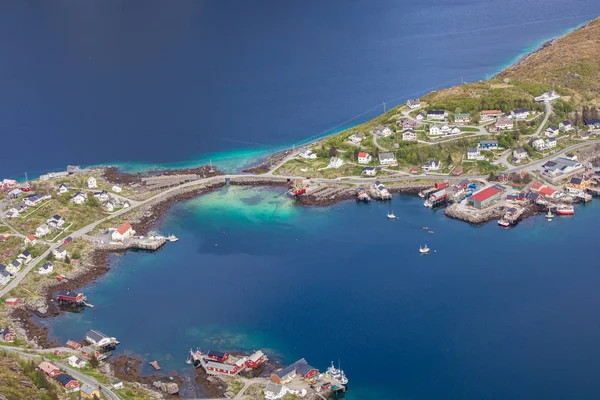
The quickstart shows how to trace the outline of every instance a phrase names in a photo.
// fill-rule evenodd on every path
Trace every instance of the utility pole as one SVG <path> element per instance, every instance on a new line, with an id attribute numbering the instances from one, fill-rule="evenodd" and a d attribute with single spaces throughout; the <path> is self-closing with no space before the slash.
<path id="1" fill-rule="evenodd" d="M 383 107 L 383 111 L 385 114 L 386 110 L 386 103 L 384 102 L 382 103 Z"/>

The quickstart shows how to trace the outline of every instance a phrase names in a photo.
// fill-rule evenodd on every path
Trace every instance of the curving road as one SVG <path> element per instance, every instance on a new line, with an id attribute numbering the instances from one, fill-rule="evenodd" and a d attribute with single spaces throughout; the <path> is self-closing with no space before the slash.
<path id="1" fill-rule="evenodd" d="M 33 354 L 25 352 L 26 349 L 9 346 L 0 346 L 0 348 L 10 353 L 17 354 L 21 357 L 31 359 L 41 358 L 42 360 L 48 361 L 65 371 L 78 380 L 84 383 L 86 383 L 94 387 L 98 387 L 107 398 L 111 400 L 121 400 L 112 390 L 109 386 L 102 384 L 95 379 L 89 376 L 84 374 L 73 368 L 60 362 L 49 360 L 38 354 Z M 52 351 L 55 349 L 47 349 Z"/>

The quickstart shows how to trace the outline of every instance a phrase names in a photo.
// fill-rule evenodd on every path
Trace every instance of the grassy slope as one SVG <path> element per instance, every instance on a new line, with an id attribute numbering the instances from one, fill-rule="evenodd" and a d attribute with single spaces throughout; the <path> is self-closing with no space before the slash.
<path id="1" fill-rule="evenodd" d="M 600 18 L 596 18 L 585 26 L 571 33 L 553 41 L 518 64 L 503 71 L 497 77 L 501 79 L 510 78 L 525 82 L 538 83 L 569 90 L 573 92 L 576 101 L 598 102 L 600 90 Z"/>

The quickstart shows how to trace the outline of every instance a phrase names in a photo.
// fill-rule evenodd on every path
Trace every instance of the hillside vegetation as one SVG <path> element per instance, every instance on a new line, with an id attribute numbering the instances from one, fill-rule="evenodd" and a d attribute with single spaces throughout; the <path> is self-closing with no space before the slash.
<path id="1" fill-rule="evenodd" d="M 596 18 L 585 26 L 569 34 L 549 42 L 538 51 L 528 56 L 516 65 L 505 70 L 498 74 L 497 78 L 501 80 L 507 78 L 527 82 L 547 85 L 572 91 L 577 102 L 598 102 L 600 91 L 600 18 Z"/>

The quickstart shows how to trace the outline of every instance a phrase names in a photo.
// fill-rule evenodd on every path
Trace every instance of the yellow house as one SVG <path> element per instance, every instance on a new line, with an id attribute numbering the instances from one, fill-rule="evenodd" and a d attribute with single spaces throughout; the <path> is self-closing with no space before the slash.
<path id="1" fill-rule="evenodd" d="M 81 397 L 87 399 L 91 399 L 96 398 L 100 399 L 100 393 L 98 389 L 98 388 L 92 386 L 86 383 L 80 388 Z"/>

